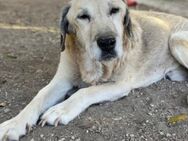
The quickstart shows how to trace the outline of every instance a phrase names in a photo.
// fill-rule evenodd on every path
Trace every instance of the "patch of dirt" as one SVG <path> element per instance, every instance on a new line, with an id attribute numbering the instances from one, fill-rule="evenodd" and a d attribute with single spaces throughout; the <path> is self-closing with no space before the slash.
<path id="1" fill-rule="evenodd" d="M 65 126 L 53 127 L 47 126 L 43 128 L 39 127 L 21 139 L 21 141 L 59 141 L 57 140 L 66 141 L 130 141 L 137 141 L 154 140 L 167 141 L 188 140 L 188 123 L 187 121 L 175 124 L 176 125 L 168 125 L 167 118 L 176 115 L 187 113 L 188 109 L 186 98 L 188 94 L 188 83 L 186 82 L 177 83 L 164 80 L 149 87 L 135 90 L 128 96 L 116 102 L 109 102 L 90 107 L 90 108 L 69 124 Z M 14 116 L 27 105 L 32 98 L 37 94 L 37 92 L 49 82 L 55 73 L 59 59 L 59 54 L 60 50 L 59 43 L 59 35 L 52 33 L 42 33 L 23 30 L 10 30 L 0 29 L 0 103 L 5 103 L 4 106 L 0 106 L 0 123 Z M 59 14 L 61 7 L 67 2 L 63 0 L 31 0 L 18 0 L 10 1 L 0 0 L 0 23 L 16 24 L 37 26 L 54 27 L 58 27 Z M 148 9 L 148 7 L 139 7 L 143 9 Z"/>

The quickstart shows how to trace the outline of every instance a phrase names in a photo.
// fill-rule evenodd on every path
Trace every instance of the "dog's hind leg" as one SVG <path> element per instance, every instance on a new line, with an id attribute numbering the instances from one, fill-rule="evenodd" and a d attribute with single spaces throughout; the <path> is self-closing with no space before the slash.
<path id="1" fill-rule="evenodd" d="M 188 68 L 188 31 L 181 31 L 183 32 L 178 32 L 173 34 L 170 39 L 169 43 L 171 52 L 174 57 L 175 57 L 177 61 L 185 67 Z"/>
<path id="2" fill-rule="evenodd" d="M 174 57 L 180 64 L 186 68 L 187 69 L 180 67 L 177 69 L 168 73 L 167 74 L 167 78 L 168 78 L 173 81 L 181 81 L 188 80 L 188 49 L 188 31 L 183 31 L 172 34 L 172 35 L 169 41 L 169 44 L 171 52 Z"/>

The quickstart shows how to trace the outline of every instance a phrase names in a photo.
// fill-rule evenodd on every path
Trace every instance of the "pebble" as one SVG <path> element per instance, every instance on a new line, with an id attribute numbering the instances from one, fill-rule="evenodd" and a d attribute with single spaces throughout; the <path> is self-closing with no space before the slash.
<path id="1" fill-rule="evenodd" d="M 65 141 L 65 138 L 62 138 L 57 141 Z"/>
<path id="2" fill-rule="evenodd" d="M 174 133 L 171 135 L 176 136 L 176 134 Z"/>
<path id="3" fill-rule="evenodd" d="M 150 107 L 154 107 L 155 105 L 154 104 L 150 104 Z"/>
<path id="4" fill-rule="evenodd" d="M 171 137 L 172 135 L 169 133 L 166 134 L 167 137 Z"/>
<path id="5" fill-rule="evenodd" d="M 45 136 L 42 134 L 39 136 L 42 138 Z"/>
<path id="6" fill-rule="evenodd" d="M 35 141 L 33 138 L 29 141 Z"/>
<path id="7" fill-rule="evenodd" d="M 114 121 L 118 121 L 122 120 L 122 117 L 116 117 L 118 118 L 113 118 Z"/>
<path id="8" fill-rule="evenodd" d="M 37 73 L 41 73 L 44 72 L 40 69 L 39 69 L 35 72 Z"/>
<path id="9" fill-rule="evenodd" d="M 75 137 L 73 136 L 70 138 L 73 140 L 75 140 Z"/>
<path id="10" fill-rule="evenodd" d="M 11 111 L 11 110 L 7 108 L 3 110 L 5 111 L 3 112 L 7 113 Z"/>
<path id="11" fill-rule="evenodd" d="M 96 126 L 92 126 L 92 130 L 96 130 L 98 128 Z"/>
<path id="12" fill-rule="evenodd" d="M 4 107 L 8 104 L 6 102 L 2 102 L 1 104 L 0 102 L 0 107 Z"/>
<path id="13" fill-rule="evenodd" d="M 145 94 L 141 92 L 140 94 L 141 96 Z"/>
<path id="14" fill-rule="evenodd" d="M 164 134 L 165 133 L 161 131 L 161 132 L 158 133 L 163 136 Z"/>
<path id="15" fill-rule="evenodd" d="M 148 115 L 152 116 L 153 115 L 150 111 L 148 114 Z"/>
<path id="16" fill-rule="evenodd" d="M 55 134 L 51 134 L 52 138 L 54 135 Z"/>
<path id="17" fill-rule="evenodd" d="M 149 120 L 146 120 L 146 123 L 149 123 Z"/>

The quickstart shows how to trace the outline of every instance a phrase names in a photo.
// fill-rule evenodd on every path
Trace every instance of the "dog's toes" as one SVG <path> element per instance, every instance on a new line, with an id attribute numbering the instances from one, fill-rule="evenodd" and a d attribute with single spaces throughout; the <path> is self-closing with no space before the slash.
<path id="1" fill-rule="evenodd" d="M 19 140 L 20 137 L 33 130 L 32 129 L 32 128 L 35 123 L 35 121 L 29 120 L 25 120 L 27 119 L 22 116 L 20 119 L 20 117 L 16 117 L 5 122 L 1 124 L 0 125 L 0 141 L 7 141 L 11 140 L 12 141 Z"/>
<path id="2" fill-rule="evenodd" d="M 51 108 L 47 111 L 44 114 L 41 119 L 42 121 L 43 119 L 42 124 L 43 125 L 47 124 L 49 125 L 58 126 L 60 124 L 65 125 L 72 119 L 69 113 L 69 111 L 65 110 L 62 108 L 57 107 L 53 107 Z"/>
<path id="3" fill-rule="evenodd" d="M 0 137 L 0 141 L 18 141 L 20 136 L 24 134 L 23 133 L 19 133 L 19 131 L 16 131 L 16 130 L 12 128 L 13 129 L 10 129 L 3 133 L 4 132 L 1 132 Z"/>

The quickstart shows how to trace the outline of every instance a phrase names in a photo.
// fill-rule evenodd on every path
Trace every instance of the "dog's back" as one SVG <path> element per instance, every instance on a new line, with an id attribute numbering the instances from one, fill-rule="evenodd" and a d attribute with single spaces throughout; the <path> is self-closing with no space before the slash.
<path id="1" fill-rule="evenodd" d="M 159 24 L 168 30 L 172 33 L 184 30 L 188 30 L 188 19 L 185 18 L 181 16 L 174 15 L 161 12 L 147 11 L 145 11 L 131 10 L 131 17 L 136 18 L 134 19 L 138 20 L 141 25 L 141 27 L 145 29 L 146 26 L 146 28 L 150 27 L 153 24 Z M 154 28 L 153 30 L 155 30 Z M 149 26 L 148 25 L 149 23 Z"/>

